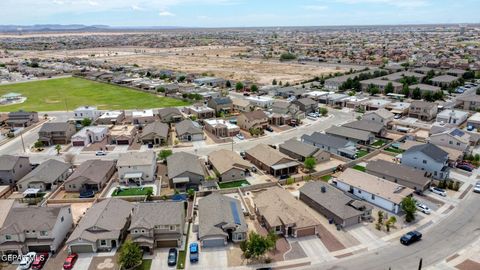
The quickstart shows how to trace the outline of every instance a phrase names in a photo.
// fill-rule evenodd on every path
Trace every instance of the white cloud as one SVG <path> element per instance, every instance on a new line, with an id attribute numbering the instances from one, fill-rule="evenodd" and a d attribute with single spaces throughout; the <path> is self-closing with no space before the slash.
<path id="1" fill-rule="evenodd" d="M 95 1 L 91 0 L 89 0 L 87 1 L 89 5 L 94 6 L 99 6 L 99 3 Z"/>
<path id="2" fill-rule="evenodd" d="M 145 9 L 139 6 L 140 5 L 132 4 L 131 7 L 132 10 L 141 11 L 145 10 Z"/>
<path id="3" fill-rule="evenodd" d="M 407 8 L 420 7 L 428 6 L 430 1 L 426 0 L 336 0 L 337 2 L 349 4 L 386 4 L 394 6 Z"/>
<path id="4" fill-rule="evenodd" d="M 327 9 L 329 7 L 322 5 L 306 5 L 302 6 L 304 9 L 314 11 L 322 11 Z"/>
<path id="5" fill-rule="evenodd" d="M 53 3 L 57 4 L 62 5 L 65 3 L 63 0 L 53 0 Z"/>
<path id="6" fill-rule="evenodd" d="M 170 16 L 174 16 L 176 15 L 168 11 L 164 10 L 165 11 L 160 11 L 158 14 L 158 15 L 163 17 L 164 16 L 168 16 L 166 17 Z"/>

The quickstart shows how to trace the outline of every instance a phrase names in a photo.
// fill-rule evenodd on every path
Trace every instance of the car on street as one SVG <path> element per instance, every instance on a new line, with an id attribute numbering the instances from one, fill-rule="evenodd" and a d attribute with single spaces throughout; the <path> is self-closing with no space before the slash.
<path id="1" fill-rule="evenodd" d="M 431 213 L 431 209 L 426 205 L 420 202 L 417 202 L 416 204 L 416 208 L 421 212 L 422 212 L 427 215 Z"/>
<path id="2" fill-rule="evenodd" d="M 474 187 L 473 191 L 476 193 L 480 193 L 480 181 L 478 181 Z"/>
<path id="3" fill-rule="evenodd" d="M 273 132 L 274 131 L 272 127 L 268 126 L 264 129 L 270 132 Z"/>
<path id="4" fill-rule="evenodd" d="M 236 136 L 238 139 L 243 140 L 244 140 L 244 135 L 240 133 L 239 132 Z"/>
<path id="5" fill-rule="evenodd" d="M 198 243 L 194 242 L 196 243 L 191 243 L 189 247 L 190 257 L 190 262 L 193 263 L 194 263 L 198 262 L 199 258 L 199 256 Z"/>
<path id="6" fill-rule="evenodd" d="M 74 253 L 72 253 L 66 258 L 64 263 L 63 265 L 63 269 L 68 270 L 73 268 L 78 258 L 78 254 Z"/>
<path id="7" fill-rule="evenodd" d="M 177 249 L 175 248 L 170 248 L 168 254 L 168 266 L 175 266 L 177 262 Z"/>
<path id="8" fill-rule="evenodd" d="M 31 266 L 31 269 L 38 270 L 42 269 L 46 262 L 49 256 L 49 254 L 47 253 L 37 253 L 37 254 Z"/>
<path id="9" fill-rule="evenodd" d="M 402 236 L 400 239 L 400 243 L 401 243 L 404 245 L 409 245 L 418 241 L 421 240 L 422 236 L 422 235 L 420 232 L 416 231 L 410 231 Z"/>
<path id="10" fill-rule="evenodd" d="M 437 187 L 430 187 L 429 189 L 431 192 L 441 196 L 446 197 L 447 195 L 445 190 Z"/>
<path id="11" fill-rule="evenodd" d="M 95 155 L 98 156 L 105 156 L 108 154 L 104 151 L 96 151 Z"/>
<path id="12" fill-rule="evenodd" d="M 19 264 L 19 269 L 24 270 L 29 269 L 34 261 L 36 256 L 36 252 L 30 252 L 25 255 L 23 255 L 21 260 Z"/>

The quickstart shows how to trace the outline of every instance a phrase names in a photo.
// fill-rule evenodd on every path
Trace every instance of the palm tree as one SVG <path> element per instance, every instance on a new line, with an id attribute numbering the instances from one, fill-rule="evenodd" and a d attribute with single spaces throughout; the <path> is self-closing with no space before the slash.
<path id="1" fill-rule="evenodd" d="M 60 153 L 61 147 L 58 143 L 56 146 L 55 144 L 55 150 L 57 151 L 57 155 L 61 154 Z"/>

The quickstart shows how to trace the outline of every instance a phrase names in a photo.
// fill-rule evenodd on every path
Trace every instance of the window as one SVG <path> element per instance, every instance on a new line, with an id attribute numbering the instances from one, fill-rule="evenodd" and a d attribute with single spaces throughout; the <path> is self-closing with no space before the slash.
<path id="1" fill-rule="evenodd" d="M 43 236 L 48 236 L 48 232 L 46 231 L 40 231 L 40 235 Z"/>
<path id="2" fill-rule="evenodd" d="M 64 217 L 62 215 L 61 220 L 62 223 L 64 221 Z"/>
<path id="3" fill-rule="evenodd" d="M 101 246 L 106 246 L 107 245 L 106 240 L 101 240 L 100 243 Z"/>
<path id="4" fill-rule="evenodd" d="M 371 196 L 372 201 L 373 200 L 375 200 L 375 195 L 373 193 Z"/>
<path id="5" fill-rule="evenodd" d="M 174 231 L 176 226 L 174 225 L 170 225 L 169 228 L 170 231 Z"/>
<path id="6" fill-rule="evenodd" d="M 136 234 L 138 233 L 138 230 L 134 230 L 133 233 Z"/>
<path id="7" fill-rule="evenodd" d="M 141 233 L 145 233 L 145 229 L 144 231 L 142 228 Z"/>
<path id="8" fill-rule="evenodd" d="M 423 164 L 427 164 L 427 160 L 423 160 Z"/>
<path id="9" fill-rule="evenodd" d="M 363 192 L 360 190 L 358 190 L 358 193 L 361 194 Z"/>
<path id="10" fill-rule="evenodd" d="M 11 235 L 5 235 L 5 239 L 7 240 L 11 240 Z"/>

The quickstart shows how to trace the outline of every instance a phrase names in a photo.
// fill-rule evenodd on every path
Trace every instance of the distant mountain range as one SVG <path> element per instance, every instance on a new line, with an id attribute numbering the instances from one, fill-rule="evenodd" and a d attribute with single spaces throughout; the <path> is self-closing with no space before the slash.
<path id="1" fill-rule="evenodd" d="M 54 32 L 91 31 L 104 31 L 127 30 L 151 30 L 174 29 L 178 29 L 182 27 L 166 26 L 142 26 L 136 27 L 132 26 L 118 27 L 114 27 L 106 25 L 94 25 L 72 24 L 67 25 L 55 24 L 39 24 L 37 25 L 0 25 L 0 32 Z"/>

